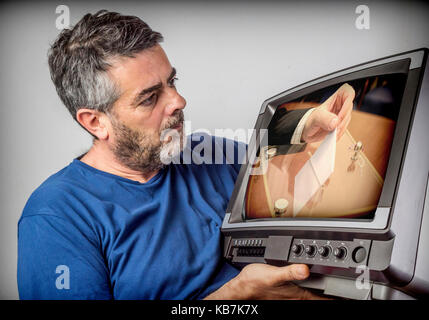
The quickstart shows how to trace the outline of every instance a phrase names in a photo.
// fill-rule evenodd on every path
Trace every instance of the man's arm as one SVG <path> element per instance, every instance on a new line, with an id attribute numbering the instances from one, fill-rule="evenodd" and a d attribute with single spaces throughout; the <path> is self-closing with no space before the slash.
<path id="1" fill-rule="evenodd" d="M 97 244 L 91 229 L 83 230 L 64 218 L 56 216 L 51 213 L 38 213 L 31 215 L 27 215 L 21 218 L 18 227 L 18 267 L 17 278 L 20 299 L 53 300 L 59 299 L 63 300 L 74 299 L 112 299 L 109 278 L 109 274 L 100 249 Z"/>
<path id="2" fill-rule="evenodd" d="M 225 284 L 220 288 L 206 297 L 207 300 L 257 300 L 261 299 L 274 300 L 297 300 L 326 299 L 313 294 L 309 291 L 299 287 L 290 281 L 303 280 L 309 276 L 309 270 L 307 266 L 296 264 L 283 267 L 279 267 L 263 264 L 249 264 L 237 276 Z"/>

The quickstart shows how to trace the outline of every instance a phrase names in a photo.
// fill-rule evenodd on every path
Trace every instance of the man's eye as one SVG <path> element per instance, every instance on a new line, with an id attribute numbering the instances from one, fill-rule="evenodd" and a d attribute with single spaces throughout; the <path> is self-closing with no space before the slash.
<path id="1" fill-rule="evenodd" d="M 169 86 L 174 87 L 176 86 L 176 81 L 179 80 L 177 77 L 172 78 L 169 82 Z"/>
<path id="2" fill-rule="evenodd" d="M 152 94 L 150 97 L 144 100 L 139 104 L 142 105 L 146 106 L 151 105 L 156 102 L 157 97 L 156 94 Z"/>

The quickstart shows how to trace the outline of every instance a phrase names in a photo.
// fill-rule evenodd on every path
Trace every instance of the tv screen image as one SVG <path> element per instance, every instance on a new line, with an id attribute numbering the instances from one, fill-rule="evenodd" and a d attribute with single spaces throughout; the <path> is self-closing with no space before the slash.
<path id="1" fill-rule="evenodd" d="M 406 74 L 391 74 L 358 79 L 348 82 L 356 92 L 351 120 L 345 132 L 338 141 L 334 132 L 322 141 L 305 144 L 290 144 L 290 130 L 287 125 L 295 110 L 308 110 L 318 107 L 330 97 L 343 83 L 320 89 L 278 107 L 274 114 L 268 127 L 269 144 L 258 151 L 258 156 L 253 164 L 254 169 L 250 174 L 246 193 L 245 208 L 246 218 L 289 218 L 302 217 L 325 218 L 359 218 L 372 219 L 378 204 L 383 185 L 395 129 L 405 85 Z"/>

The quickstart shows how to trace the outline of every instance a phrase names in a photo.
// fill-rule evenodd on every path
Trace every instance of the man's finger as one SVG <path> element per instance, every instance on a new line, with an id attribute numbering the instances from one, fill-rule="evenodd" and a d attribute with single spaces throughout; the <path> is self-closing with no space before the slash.
<path id="1" fill-rule="evenodd" d="M 338 114 L 339 117 L 342 118 L 346 117 L 347 115 L 347 114 L 351 113 L 351 112 L 353 108 L 353 104 L 354 96 L 349 96 L 344 102 Z"/>
<path id="2" fill-rule="evenodd" d="M 323 109 L 319 109 L 317 112 L 313 112 L 315 113 L 314 124 L 315 125 L 323 129 L 323 130 L 330 131 L 334 130 L 337 126 L 339 122 L 339 119 L 335 114 Z"/>
<path id="3" fill-rule="evenodd" d="M 344 118 L 353 108 L 353 103 L 355 96 L 355 92 L 353 88 L 353 87 L 346 83 L 341 87 L 340 87 L 342 99 L 340 99 L 342 104 L 338 113 L 339 118 Z"/>
<path id="4" fill-rule="evenodd" d="M 303 264 L 293 264 L 283 267 L 278 267 L 276 271 L 273 275 L 274 276 L 273 281 L 274 279 L 275 284 L 279 285 L 285 282 L 291 281 L 302 280 L 306 279 L 309 275 L 309 267 Z"/>
<path id="5" fill-rule="evenodd" d="M 337 141 L 339 140 L 344 133 L 348 126 L 351 120 L 351 114 L 348 114 L 344 120 L 343 118 L 343 120 L 337 128 Z"/>

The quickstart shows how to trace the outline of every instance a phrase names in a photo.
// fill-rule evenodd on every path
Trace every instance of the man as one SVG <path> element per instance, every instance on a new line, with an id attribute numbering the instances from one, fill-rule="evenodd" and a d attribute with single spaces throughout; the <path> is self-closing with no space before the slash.
<path id="1" fill-rule="evenodd" d="M 61 99 L 76 121 L 95 138 L 89 151 L 49 178 L 33 192 L 24 209 L 18 227 L 18 286 L 21 299 L 259 299 L 316 298 L 312 294 L 288 282 L 307 278 L 309 271 L 306 265 L 294 265 L 282 268 L 260 264 L 249 265 L 240 271 L 222 260 L 220 225 L 239 170 L 239 164 L 165 164 L 168 157 L 172 157 L 171 150 L 164 152 L 165 148 L 172 141 L 161 139 L 166 130 L 183 131 L 183 113 L 186 103 L 175 87 L 176 73 L 159 43 L 163 38 L 138 18 L 105 11 L 101 11 L 93 15 L 87 14 L 70 30 L 63 30 L 49 51 L 49 63 L 51 77 Z M 300 119 L 301 141 L 316 135 L 323 135 L 337 127 L 342 131 L 348 124 L 354 94 L 353 89 L 343 86 L 328 103 Z M 209 137 L 212 141 L 214 148 L 218 147 L 219 140 Z M 188 148 L 193 148 L 192 139 Z"/>

